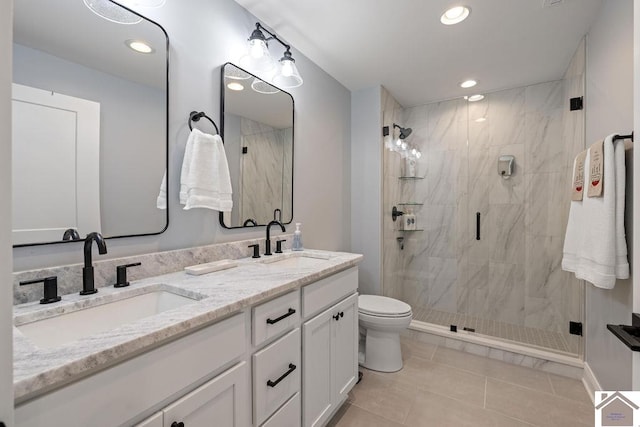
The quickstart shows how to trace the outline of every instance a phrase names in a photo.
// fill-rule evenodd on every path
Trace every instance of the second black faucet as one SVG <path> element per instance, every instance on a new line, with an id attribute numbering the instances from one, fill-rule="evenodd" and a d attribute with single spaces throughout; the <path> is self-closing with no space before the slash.
<path id="1" fill-rule="evenodd" d="M 271 251 L 270 240 L 270 229 L 272 225 L 279 225 L 282 231 L 282 232 L 286 232 L 286 228 L 285 227 L 281 222 L 276 220 L 273 220 L 267 225 L 266 230 L 266 234 L 265 251 L 264 256 L 268 256 L 272 255 Z"/>
<path id="2" fill-rule="evenodd" d="M 98 292 L 94 285 L 94 272 L 92 262 L 92 244 L 94 240 L 98 247 L 99 254 L 107 254 L 107 247 L 103 237 L 100 233 L 92 232 L 86 236 L 84 244 L 84 256 L 83 279 L 83 289 L 80 293 L 80 295 L 89 295 Z"/>

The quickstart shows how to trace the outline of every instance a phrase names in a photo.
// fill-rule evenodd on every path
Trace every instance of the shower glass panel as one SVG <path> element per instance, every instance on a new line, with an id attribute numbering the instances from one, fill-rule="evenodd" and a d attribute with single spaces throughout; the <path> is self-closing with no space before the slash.
<path id="1" fill-rule="evenodd" d="M 561 269 L 562 250 L 570 200 L 570 180 L 574 156 L 584 149 L 584 111 L 569 111 L 569 98 L 584 95 L 584 44 L 578 50 L 563 79 L 485 94 L 485 98 L 476 102 L 458 99 L 404 109 L 383 89 L 383 125 L 397 123 L 414 131 L 406 141 L 421 152 L 416 179 L 403 176 L 404 161 L 398 152 L 384 150 L 384 209 L 389 212 L 394 204 L 402 212 L 412 211 L 416 218 L 416 231 L 402 231 L 401 221 L 392 222 L 391 215 L 384 215 L 383 291 L 385 295 L 405 301 L 412 306 L 415 320 L 448 328 L 452 325 L 496 338 L 581 357 L 583 345 L 581 337 L 569 334 L 569 321 L 582 322 L 584 315 L 584 283 Z M 502 156 L 513 156 L 511 176 L 507 179 L 499 172 L 498 161 Z"/>

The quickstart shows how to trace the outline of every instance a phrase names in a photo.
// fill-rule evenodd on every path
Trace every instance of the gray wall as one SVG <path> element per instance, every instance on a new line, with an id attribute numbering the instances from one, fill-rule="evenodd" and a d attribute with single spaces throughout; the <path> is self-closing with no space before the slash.
<path id="1" fill-rule="evenodd" d="M 118 257 L 264 236 L 264 228 L 253 230 L 223 230 L 218 224 L 218 212 L 201 209 L 183 211 L 178 202 L 177 193 L 181 163 L 188 132 L 187 119 L 191 110 L 204 111 L 218 122 L 220 101 L 219 75 L 221 65 L 228 61 L 237 61 L 244 52 L 246 40 L 255 25 L 256 18 L 232 0 L 191 0 L 187 8 L 181 1 L 169 0 L 164 7 L 157 9 L 138 8 L 140 12 L 164 27 L 170 39 L 169 173 L 170 207 L 170 222 L 168 230 L 163 235 L 112 240 L 108 241 L 109 253 L 103 257 Z M 294 48 L 293 54 L 305 81 L 303 86 L 290 90 L 295 99 L 294 198 L 294 222 L 302 222 L 305 247 L 333 250 L 350 250 L 350 92 Z M 80 242 L 60 245 L 14 249 L 14 271 L 27 269 L 81 262 L 82 250 Z M 273 55 L 282 54 L 274 48 Z"/>
<path id="2" fill-rule="evenodd" d="M 12 25 L 11 20 L 13 0 L 0 1 L 0 65 L 0 119 L 0 199 L 4 201 L 11 200 L 11 80 L 11 59 Z M 9 427 L 13 427 L 13 405 L 12 380 L 13 376 L 12 343 L 12 286 L 1 286 L 0 291 L 0 419 Z M 8 284 L 12 283 L 11 222 L 11 204 L 6 202 L 0 204 L 0 281 Z"/>
<path id="3" fill-rule="evenodd" d="M 17 44 L 13 44 L 13 82 L 25 85 L 85 99 L 100 103 L 100 178 L 102 235 L 109 236 L 160 232 L 166 224 L 166 213 L 156 208 L 156 199 L 166 162 L 164 147 L 166 142 L 164 116 L 165 92 L 152 87 L 136 83 Z"/>
<path id="4" fill-rule="evenodd" d="M 633 126 L 633 0 L 605 0 L 598 16 L 588 35 L 587 43 L 586 98 L 586 142 L 590 144 L 612 133 L 625 133 L 631 131 Z M 631 390 L 631 351 L 606 329 L 606 324 L 630 324 L 632 308 L 632 287 L 631 280 L 618 280 L 613 290 L 600 289 L 588 284 L 586 291 L 586 361 L 604 390 Z M 627 213 L 631 214 L 632 196 L 630 175 L 628 172 L 627 187 Z M 632 231 L 627 220 L 626 229 L 628 245 L 631 246 Z"/>
<path id="5" fill-rule="evenodd" d="M 382 158 L 381 133 L 382 129 L 381 88 L 377 87 L 352 92 L 351 119 L 351 133 L 352 137 L 351 158 L 351 183 L 352 187 L 351 212 L 351 225 L 352 251 L 364 254 L 364 258 L 360 266 L 359 273 L 360 291 L 365 294 L 382 294 L 381 283 L 382 243 L 381 220 L 382 204 Z"/>

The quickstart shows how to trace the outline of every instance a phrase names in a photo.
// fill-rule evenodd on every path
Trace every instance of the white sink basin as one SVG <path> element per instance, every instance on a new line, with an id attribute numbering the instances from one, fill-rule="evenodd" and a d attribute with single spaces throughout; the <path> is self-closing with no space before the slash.
<path id="1" fill-rule="evenodd" d="M 58 346 L 89 336 L 116 328 L 122 325 L 192 303 L 197 300 L 163 290 L 155 290 L 142 294 L 54 316 L 17 326 L 19 330 L 39 347 L 46 348 Z"/>
<path id="2" fill-rule="evenodd" d="M 325 256 L 316 254 L 292 253 L 294 254 L 289 254 L 270 259 L 265 259 L 263 262 L 268 264 L 287 268 L 311 268 L 320 266 L 326 263 L 330 256 Z"/>

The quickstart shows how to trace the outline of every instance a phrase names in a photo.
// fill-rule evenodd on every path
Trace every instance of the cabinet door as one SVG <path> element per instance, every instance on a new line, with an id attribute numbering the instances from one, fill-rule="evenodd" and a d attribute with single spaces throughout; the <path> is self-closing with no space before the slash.
<path id="1" fill-rule="evenodd" d="M 164 427 L 171 427 L 173 423 L 182 423 L 186 426 L 208 426 L 213 425 L 221 427 L 247 427 L 250 422 L 250 394 L 248 388 L 248 375 L 246 362 L 242 362 L 221 374 L 185 396 L 164 409 Z"/>
<path id="2" fill-rule="evenodd" d="M 332 348 L 333 344 L 332 335 L 333 311 L 333 307 L 310 320 L 303 325 L 303 426 L 307 427 L 323 425 L 333 409 L 332 402 L 331 372 L 332 364 Z"/>
<path id="3" fill-rule="evenodd" d="M 163 427 L 163 413 L 164 412 L 160 411 L 140 423 L 135 425 L 134 427 Z"/>
<path id="4" fill-rule="evenodd" d="M 337 404 L 346 399 L 348 393 L 356 383 L 358 374 L 358 357 L 357 353 L 358 333 L 358 318 L 357 307 L 358 295 L 355 294 L 336 305 L 334 311 L 340 315 L 339 320 L 333 322 L 333 337 L 334 343 L 332 360 L 334 365 L 332 370 L 333 376 L 334 403 Z"/>

